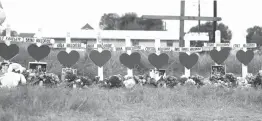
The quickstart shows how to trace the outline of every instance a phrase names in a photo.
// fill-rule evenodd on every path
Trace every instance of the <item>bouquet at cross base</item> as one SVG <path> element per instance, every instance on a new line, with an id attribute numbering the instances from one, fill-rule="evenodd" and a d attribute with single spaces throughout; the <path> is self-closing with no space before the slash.
<path id="1" fill-rule="evenodd" d="M 52 87 L 56 86 L 61 82 L 59 78 L 56 74 L 43 72 L 31 72 L 30 70 L 26 70 L 28 71 L 25 71 L 22 73 L 25 77 L 27 81 L 28 84 L 31 85 L 40 85 L 45 86 Z"/>

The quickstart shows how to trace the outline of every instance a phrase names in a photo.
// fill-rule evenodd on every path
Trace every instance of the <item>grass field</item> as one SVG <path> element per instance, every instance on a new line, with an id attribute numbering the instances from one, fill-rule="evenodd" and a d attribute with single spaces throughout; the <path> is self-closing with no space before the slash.
<path id="1" fill-rule="evenodd" d="M 187 86 L 181 87 L 176 87 L 171 89 L 143 87 L 137 86 L 133 90 L 123 89 L 113 89 L 109 90 L 92 87 L 85 89 L 48 88 L 38 87 L 20 87 L 16 89 L 6 90 L 8 89 L 1 89 L 0 100 L 0 120 L 3 121 L 214 121 L 212 120 L 221 121 L 229 120 L 240 121 L 262 121 L 262 91 L 253 89 L 245 90 L 229 90 L 220 88 L 216 88 L 209 86 L 198 89 L 194 87 Z"/>
<path id="2" fill-rule="evenodd" d="M 36 87 L 21 87 L 17 89 L 0 89 L 0 121 L 93 121 L 181 121 L 210 121 L 214 120 L 221 121 L 227 120 L 244 121 L 262 121 L 262 91 L 253 89 L 245 90 L 228 90 L 210 87 L 203 87 L 199 89 L 191 87 L 177 87 L 174 89 L 139 87 L 139 86 L 132 90 L 122 89 L 113 89 L 109 90 L 92 87 L 85 89 L 46 88 Z M 80 53 L 81 58 L 73 68 L 78 68 L 78 75 L 93 77 L 97 75 L 97 68 L 88 57 L 88 52 L 84 53 Z M 200 55 L 198 63 L 191 69 L 191 73 L 200 75 L 206 77 L 210 77 L 210 68 L 214 63 L 208 54 Z M 118 59 L 121 52 L 114 52 L 111 59 L 104 67 L 104 73 L 105 77 L 117 74 L 126 74 L 126 68 L 121 65 Z M 173 75 L 177 77 L 183 75 L 184 68 L 179 62 L 178 53 L 168 53 L 170 58 L 169 62 L 169 66 L 165 67 L 168 75 Z M 48 62 L 48 71 L 60 75 L 62 67 L 57 60 L 56 55 L 60 50 L 52 50 L 50 54 L 43 61 Z M 241 65 L 235 56 L 235 52 L 232 51 L 225 63 L 227 69 L 227 73 L 233 73 L 236 75 L 241 75 Z M 29 62 L 35 60 L 26 52 L 27 44 L 19 45 L 20 49 L 19 54 L 11 60 L 21 64 L 26 67 Z M 142 60 L 140 66 L 134 70 L 134 74 L 142 74 L 152 67 L 147 60 L 147 56 L 150 52 L 141 52 Z M 260 54 L 256 53 L 254 58 L 248 66 L 249 73 L 256 74 L 261 69 L 262 63 Z"/>

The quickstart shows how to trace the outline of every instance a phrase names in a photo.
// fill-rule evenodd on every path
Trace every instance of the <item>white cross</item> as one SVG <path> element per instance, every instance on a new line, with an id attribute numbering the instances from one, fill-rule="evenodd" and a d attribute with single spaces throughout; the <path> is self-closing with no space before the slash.
<path id="1" fill-rule="evenodd" d="M 198 41 L 209 41 L 209 37 L 208 33 L 189 33 L 184 36 L 185 44 L 185 48 L 189 48 L 191 48 L 190 46 L 190 42 L 195 40 Z M 184 74 L 186 77 L 190 77 L 191 73 L 190 75 L 191 72 L 189 68 L 188 70 L 185 66 L 184 69 L 185 70 Z M 189 55 L 194 51 L 190 51 L 191 50 L 189 49 L 189 51 L 188 51 L 185 52 Z"/>

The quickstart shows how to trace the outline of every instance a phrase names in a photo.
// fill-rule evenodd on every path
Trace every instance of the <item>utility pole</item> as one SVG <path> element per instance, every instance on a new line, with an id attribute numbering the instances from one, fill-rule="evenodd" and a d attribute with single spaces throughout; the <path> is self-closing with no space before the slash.
<path id="1" fill-rule="evenodd" d="M 215 33 L 217 29 L 217 21 L 213 21 L 213 36 L 211 40 L 212 43 L 216 42 L 215 41 L 215 36 L 216 38 Z M 214 0 L 213 3 L 214 8 L 213 6 L 214 11 L 213 9 L 214 14 L 213 12 L 214 17 L 217 17 L 217 0 Z"/>
<path id="2" fill-rule="evenodd" d="M 180 42 L 179 45 L 180 47 L 184 47 L 185 46 L 184 35 L 185 34 L 184 31 L 184 20 L 182 19 L 180 19 L 180 34 L 179 38 Z M 181 8 L 180 13 L 180 17 L 186 16 L 185 15 L 185 0 L 181 0 L 180 7 L 181 5 L 180 10 Z"/>
<path id="3" fill-rule="evenodd" d="M 200 4 L 200 0 L 198 0 L 198 17 L 200 17 L 201 12 L 200 11 L 201 9 L 200 6 L 201 8 Z M 200 33 L 200 28 L 201 20 L 199 20 L 198 23 L 198 30 Z"/>
<path id="4" fill-rule="evenodd" d="M 214 31 L 215 29 L 216 31 L 216 21 L 220 21 L 222 20 L 221 17 L 216 17 L 217 16 L 216 14 L 214 15 L 215 17 L 206 17 L 202 16 L 203 17 L 195 16 L 185 16 L 185 0 L 181 0 L 180 8 L 181 6 L 180 12 L 180 16 L 172 16 L 168 15 L 170 16 L 162 15 L 142 15 L 142 18 L 145 19 L 153 19 L 170 20 L 179 20 L 180 22 L 180 33 L 179 31 L 180 38 L 179 36 L 180 44 L 179 42 L 180 47 L 184 47 L 185 46 L 184 37 L 185 34 L 184 29 L 184 22 L 185 20 L 198 21 L 213 21 L 215 25 Z M 216 35 L 214 34 L 213 34 L 214 37 Z M 217 7 L 213 8 L 216 9 L 216 8 Z M 214 13 L 216 13 L 215 11 Z M 215 33 L 215 31 L 213 32 Z M 211 40 L 212 42 L 212 39 Z"/>

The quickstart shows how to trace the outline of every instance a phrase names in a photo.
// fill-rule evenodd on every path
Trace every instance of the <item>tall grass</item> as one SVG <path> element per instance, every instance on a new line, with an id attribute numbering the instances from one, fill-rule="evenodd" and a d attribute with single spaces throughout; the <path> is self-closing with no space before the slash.
<path id="1" fill-rule="evenodd" d="M 250 89 L 248 90 L 229 90 L 208 86 L 198 89 L 194 87 L 177 87 L 173 89 L 153 88 L 136 86 L 134 90 L 120 89 L 114 89 L 108 90 L 95 87 L 80 90 L 76 89 L 74 90 L 63 88 L 52 88 L 30 87 L 21 87 L 13 89 L 0 89 L 0 121 L 13 121 L 56 120 L 60 120 L 69 121 L 78 119 L 79 121 L 86 120 L 105 120 L 120 121 L 118 120 L 130 121 L 135 119 L 140 120 L 158 120 L 173 121 L 179 118 L 191 120 L 212 120 L 222 118 L 223 115 L 225 119 L 232 117 L 239 119 L 244 111 L 248 115 L 259 115 L 259 111 L 261 114 L 262 98 L 262 94 L 261 90 Z"/>

